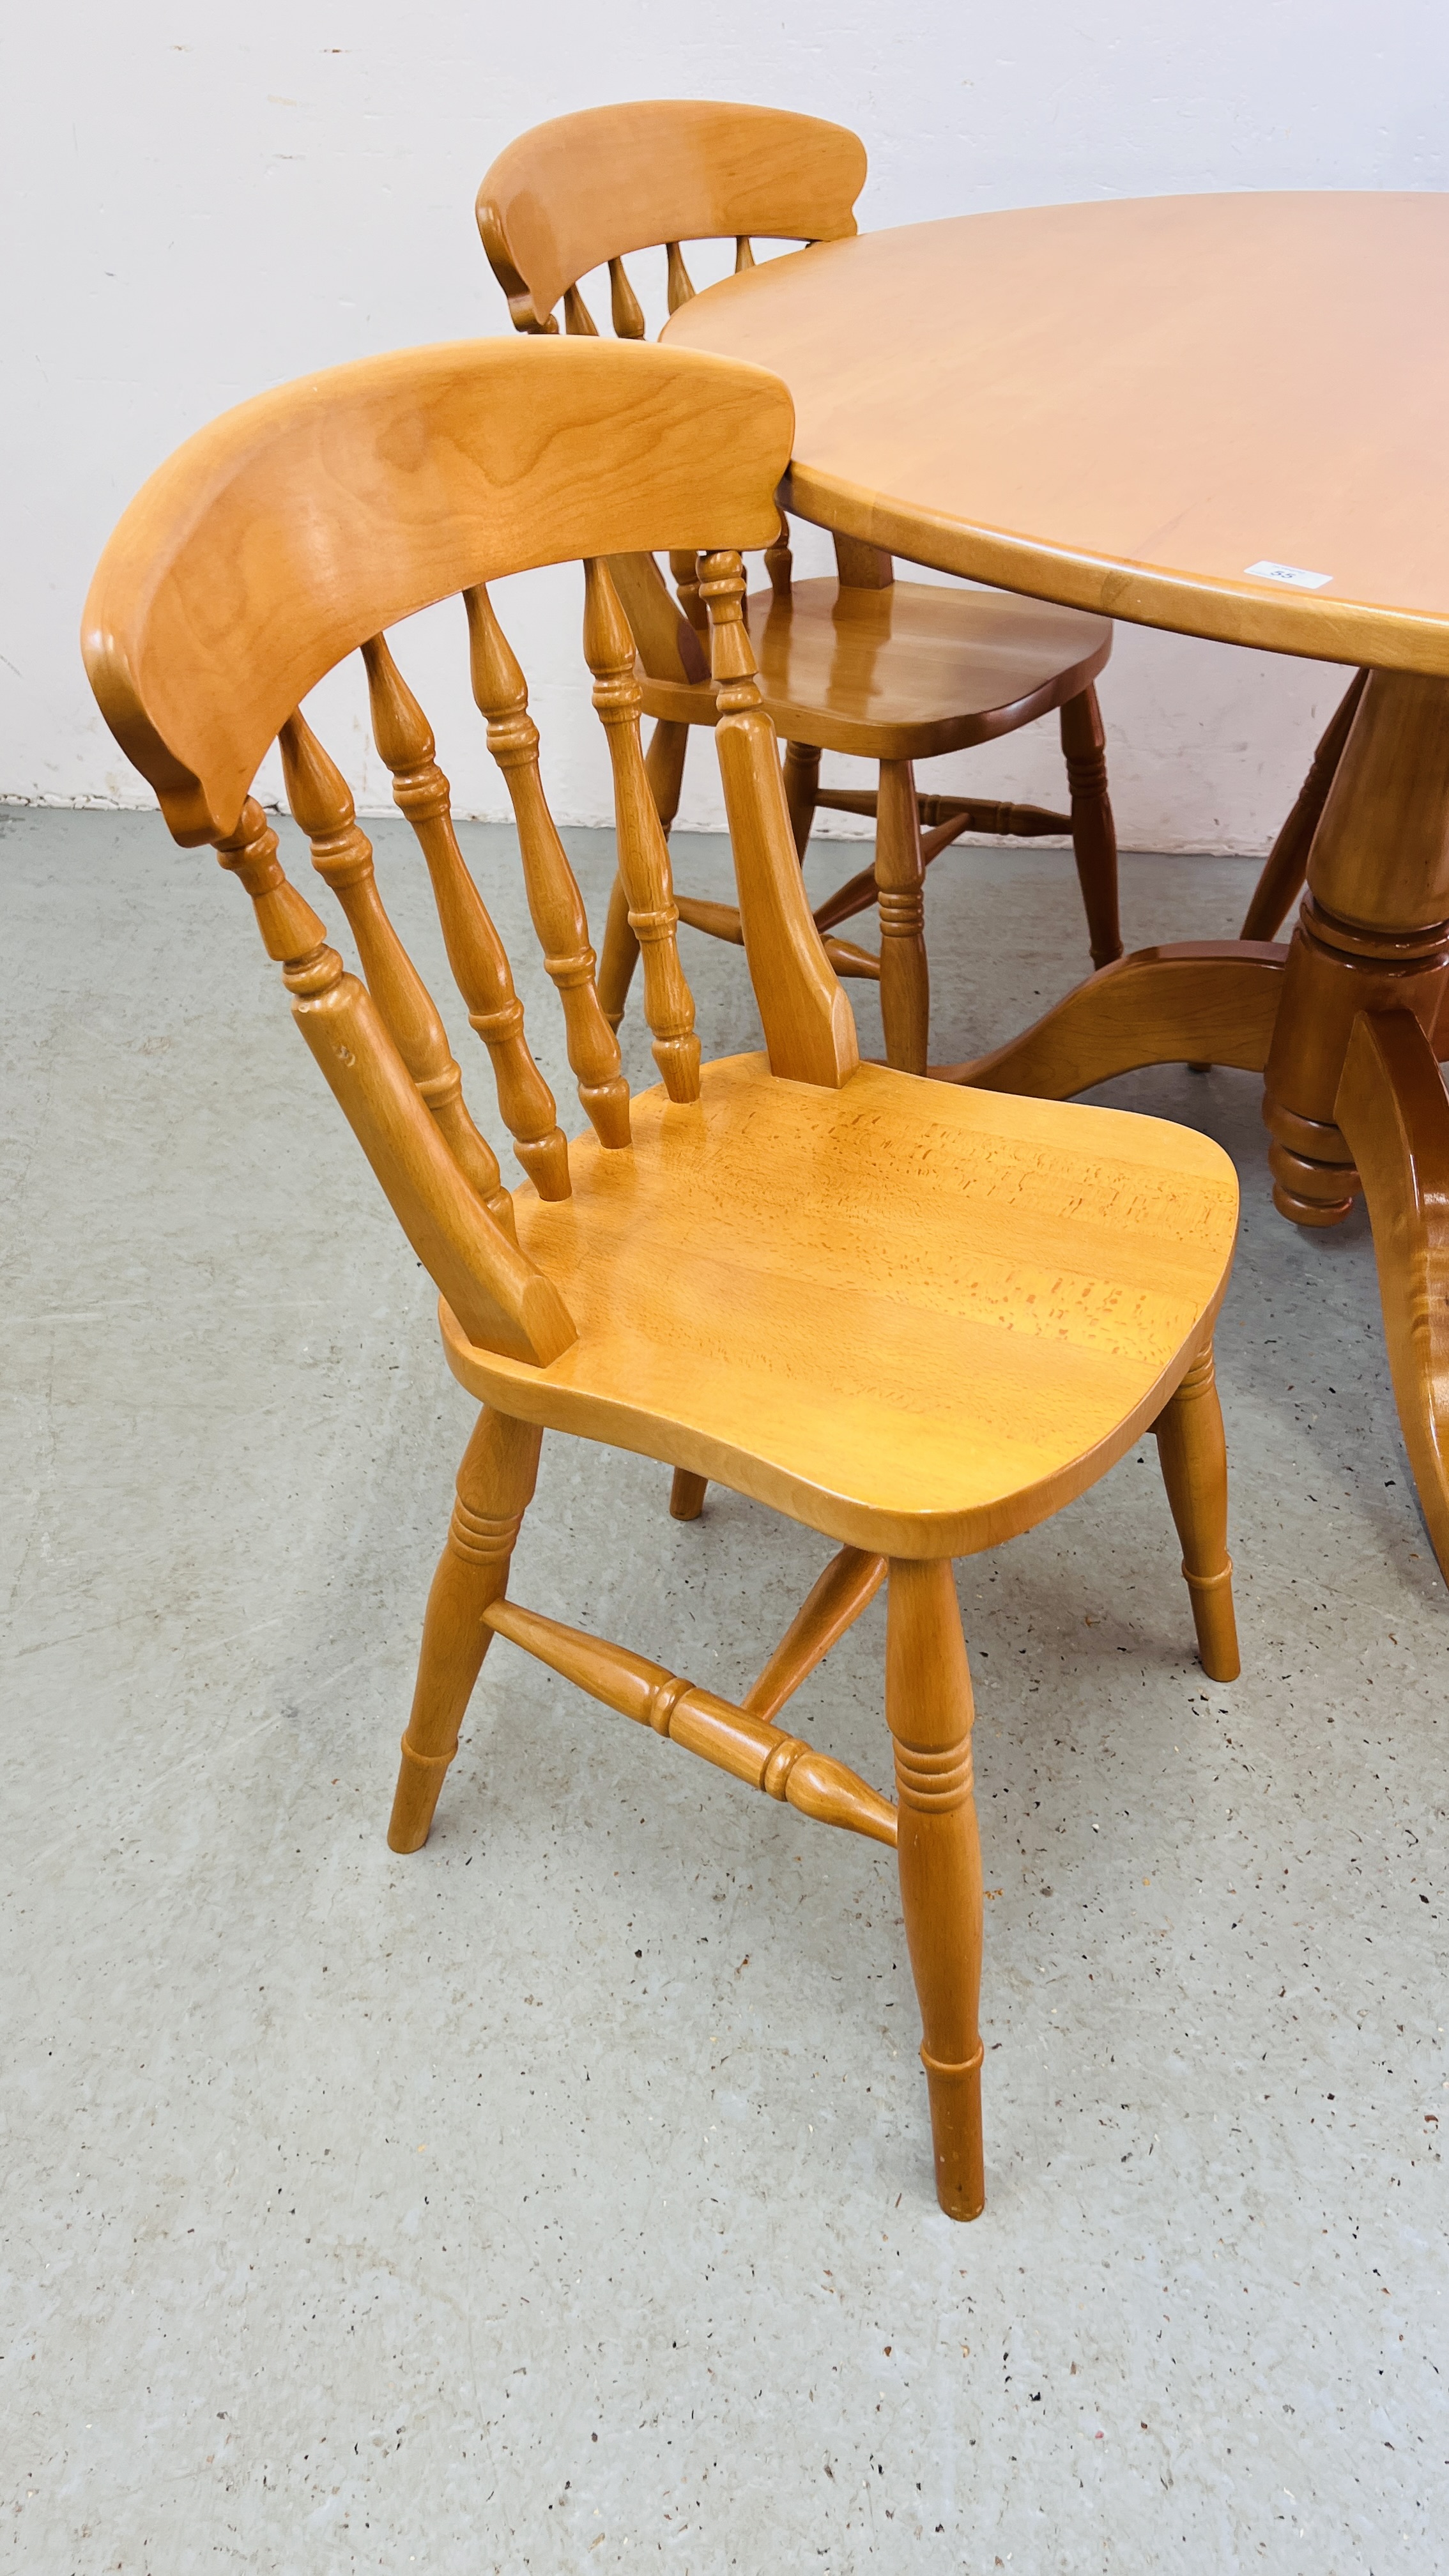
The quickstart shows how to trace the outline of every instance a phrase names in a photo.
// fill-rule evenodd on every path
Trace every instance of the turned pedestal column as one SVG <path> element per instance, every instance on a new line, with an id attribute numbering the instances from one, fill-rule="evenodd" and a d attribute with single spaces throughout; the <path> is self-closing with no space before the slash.
<path id="1" fill-rule="evenodd" d="M 1347 1215 L 1360 1185 L 1354 1158 L 1336 1121 L 1339 1085 L 1354 1021 L 1364 1011 L 1409 1013 L 1432 1042 L 1449 975 L 1449 682 L 1405 672 L 1371 672 L 1312 846 L 1304 902 L 1291 947 L 1265 1075 L 1264 1119 L 1270 1131 L 1275 1205 L 1295 1223 L 1330 1226 Z"/>

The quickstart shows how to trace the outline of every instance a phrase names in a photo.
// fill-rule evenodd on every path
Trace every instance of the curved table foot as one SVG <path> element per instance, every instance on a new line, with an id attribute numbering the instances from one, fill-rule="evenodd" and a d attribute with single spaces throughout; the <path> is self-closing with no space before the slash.
<path id="1" fill-rule="evenodd" d="M 933 1079 L 1062 1100 L 1119 1074 L 1154 1063 L 1193 1062 L 1260 1071 L 1267 1058 L 1288 950 L 1275 942 L 1187 942 L 1136 952 L 1106 967 L 1066 997 L 1023 1034 L 988 1054 L 961 1063 L 931 1067 Z"/>
<path id="2" fill-rule="evenodd" d="M 1449 1579 L 1449 1101 L 1431 1040 L 1410 1012 L 1364 1012 L 1354 1023 L 1337 1098 L 1337 1123 L 1351 1147 L 1372 1223 L 1388 1352 L 1400 1423 L 1424 1516 L 1441 1570 Z"/>

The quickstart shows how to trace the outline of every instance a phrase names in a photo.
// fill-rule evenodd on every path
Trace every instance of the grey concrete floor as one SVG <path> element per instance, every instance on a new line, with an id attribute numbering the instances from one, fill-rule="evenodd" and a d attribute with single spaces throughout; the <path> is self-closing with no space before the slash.
<path id="1" fill-rule="evenodd" d="M 1232 1691 L 1203 1685 L 1150 1444 L 1051 1525 L 959 1573 L 979 1695 L 978 1778 L 986 1863 L 987 2215 L 963 2230 L 934 2209 L 917 2027 L 889 1855 L 741 1792 L 497 1646 L 425 1853 L 394 1858 L 383 1834 L 423 1603 L 472 1409 L 442 1367 L 427 1287 L 295 1034 L 238 890 L 146 816 L 24 812 L 3 828 L 7 1713 L 2 2448 L 8 2563 L 47 2576 L 210 2570 L 917 2570 L 1421 2571 L 1449 2566 L 1445 1764 L 1449 1603 L 1416 1514 L 1386 1379 L 1366 1226 L 1305 1238 L 1271 1213 L 1253 1081 L 1160 1068 L 1107 1095 L 1207 1127 L 1236 1154 L 1244 1180 L 1243 1246 L 1220 1337 L 1245 1669 Z M 717 1688 L 743 1687 L 825 1558 L 823 1543 L 716 1489 L 698 1525 L 671 1523 L 662 1469 L 554 1441 L 516 1562 L 519 1597 L 619 1636 Z M 965 849 L 930 880 L 938 1046 L 954 1054 L 1009 1033 L 1084 967 L 1069 858 Z M 1231 932 L 1253 873 L 1241 863 L 1131 858 L 1122 867 L 1129 940 Z M 800 1697 L 798 1722 L 884 1784 L 879 1603 Z M 737 954 L 689 941 L 707 1051 L 751 1044 L 754 1016 Z M 390 824 L 378 852 L 399 918 L 430 965 L 421 866 Z M 503 835 L 468 836 L 512 935 L 521 909 Z M 607 838 L 574 836 L 591 907 L 608 882 Z M 720 844 L 681 845 L 688 883 L 723 885 Z M 529 977 L 535 1041 L 554 1026 Z"/>

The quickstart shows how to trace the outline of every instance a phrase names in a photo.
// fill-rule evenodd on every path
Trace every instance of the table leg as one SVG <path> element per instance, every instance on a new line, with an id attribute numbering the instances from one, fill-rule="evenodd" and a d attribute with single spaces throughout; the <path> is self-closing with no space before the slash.
<path id="1" fill-rule="evenodd" d="M 1431 1040 L 1410 1011 L 1360 1013 L 1353 1025 L 1336 1101 L 1337 1123 L 1353 1156 L 1373 1227 L 1388 1354 L 1405 1443 L 1426 1522 L 1441 1567 L 1449 1577 L 1449 1101 Z"/>
<path id="2" fill-rule="evenodd" d="M 1352 1151 L 1337 1120 L 1336 1103 L 1354 1022 L 1361 1012 L 1407 1012 L 1432 1041 L 1449 978 L 1449 682 L 1413 674 L 1375 671 L 1368 679 L 1314 839 L 1304 902 L 1290 948 L 1265 1076 L 1264 1118 L 1273 1140 L 1269 1156 L 1278 1210 L 1300 1224 L 1319 1227 L 1341 1222 L 1361 1184 Z"/>
<path id="3" fill-rule="evenodd" d="M 1109 965 L 1065 997 L 1029 1030 L 990 1053 L 964 1062 L 930 1068 L 935 1079 L 1061 1100 L 1126 1071 L 1154 1063 L 1203 1061 L 1260 1072 L 1269 1052 L 1288 950 L 1271 942 L 1228 941 L 1183 943 L 1136 952 Z"/>

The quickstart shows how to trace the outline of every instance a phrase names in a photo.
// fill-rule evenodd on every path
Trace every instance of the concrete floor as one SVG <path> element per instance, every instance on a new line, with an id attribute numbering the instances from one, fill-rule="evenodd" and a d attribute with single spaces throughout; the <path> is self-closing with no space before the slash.
<path id="1" fill-rule="evenodd" d="M 8 2563 L 43 2576 L 214 2570 L 828 2570 L 1426 2571 L 1449 2566 L 1445 1766 L 1449 1603 L 1417 1518 L 1386 1380 L 1366 1226 L 1303 1237 L 1270 1212 L 1254 1082 L 1156 1069 L 1107 1095 L 1204 1125 L 1237 1154 L 1245 1185 L 1243 1246 L 1220 1337 L 1245 1666 L 1240 1687 L 1203 1686 L 1151 1446 L 1044 1530 L 959 1572 L 979 1694 L 978 1773 L 986 1863 L 987 2215 L 963 2230 L 935 2211 L 917 2030 L 890 1856 L 744 1793 L 496 1647 L 425 1854 L 394 1858 L 383 1834 L 424 1598 L 471 1409 L 440 1362 L 429 1291 L 296 1037 L 237 890 L 145 816 L 30 811 L 5 823 L 6 1513 L 8 1821 L 0 2424 Z M 518 1594 L 730 1691 L 744 1686 L 824 1559 L 823 1543 L 714 1488 L 700 1524 L 671 1523 L 664 1470 L 553 1442 L 517 1559 Z M 1068 857 L 970 850 L 931 877 L 937 1045 L 954 1054 L 1008 1033 L 1085 964 Z M 1242 863 L 1135 858 L 1122 868 L 1129 940 L 1231 932 L 1253 875 Z M 801 1725 L 885 1783 L 879 1603 L 796 1702 Z M 707 1052 L 752 1043 L 754 1016 L 737 954 L 688 941 Z M 424 882 L 400 827 L 379 828 L 380 862 L 410 937 Z M 521 908 L 500 833 L 470 835 L 511 936 Z M 608 881 L 604 835 L 574 837 L 591 909 Z M 719 885 L 721 845 L 681 845 L 683 881 Z"/>

